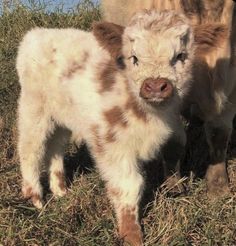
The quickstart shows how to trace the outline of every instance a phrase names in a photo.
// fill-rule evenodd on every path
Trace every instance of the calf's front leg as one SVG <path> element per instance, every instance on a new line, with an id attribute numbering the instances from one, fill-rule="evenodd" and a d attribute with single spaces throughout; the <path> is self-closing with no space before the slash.
<path id="1" fill-rule="evenodd" d="M 119 235 L 122 240 L 126 243 L 128 243 L 133 246 L 141 246 L 143 241 L 142 230 L 139 221 L 139 207 L 140 199 L 142 195 L 143 191 L 143 178 L 139 171 L 137 164 L 135 161 L 120 160 L 119 163 L 108 164 L 107 166 L 101 166 L 99 167 L 104 179 L 106 180 L 106 185 L 109 197 L 114 206 L 118 223 Z"/>

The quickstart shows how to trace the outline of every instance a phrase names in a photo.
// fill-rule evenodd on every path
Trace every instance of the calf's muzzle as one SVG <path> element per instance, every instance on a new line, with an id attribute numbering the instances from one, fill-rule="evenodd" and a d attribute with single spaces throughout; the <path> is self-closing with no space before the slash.
<path id="1" fill-rule="evenodd" d="M 159 78 L 155 79 L 151 78 L 147 78 L 149 79 L 144 80 L 140 90 L 140 96 L 145 99 L 158 99 L 156 100 L 160 99 L 163 100 L 171 97 L 173 93 L 173 86 L 171 82 L 168 79 L 164 78 Z"/>

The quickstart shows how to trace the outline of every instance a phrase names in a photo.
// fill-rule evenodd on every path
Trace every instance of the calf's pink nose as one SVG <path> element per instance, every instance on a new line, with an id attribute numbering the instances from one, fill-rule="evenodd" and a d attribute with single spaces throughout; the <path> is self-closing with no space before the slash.
<path id="1" fill-rule="evenodd" d="M 145 80 L 144 79 L 140 92 L 140 96 L 144 98 L 145 99 L 151 99 L 155 98 L 164 99 L 171 97 L 173 93 L 173 87 L 171 83 L 168 79 L 164 78 L 152 79 L 154 78 L 149 78 Z"/>

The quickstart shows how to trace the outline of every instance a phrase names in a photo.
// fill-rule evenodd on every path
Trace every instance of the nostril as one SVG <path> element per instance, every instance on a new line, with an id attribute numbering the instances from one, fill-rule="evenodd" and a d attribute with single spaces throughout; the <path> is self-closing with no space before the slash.
<path id="1" fill-rule="evenodd" d="M 167 83 L 163 83 L 160 88 L 161 92 L 165 91 L 166 90 L 168 86 Z"/>
<path id="2" fill-rule="evenodd" d="M 168 79 L 162 78 L 155 79 L 149 78 L 151 79 L 146 79 L 143 83 L 140 89 L 140 96 L 146 99 L 155 98 L 159 98 L 163 99 L 167 98 L 171 96 L 173 92 L 173 88 L 171 83 Z"/>
<path id="3" fill-rule="evenodd" d="M 145 86 L 145 90 L 149 92 L 152 92 L 153 90 L 153 85 L 150 83 L 146 83 Z"/>

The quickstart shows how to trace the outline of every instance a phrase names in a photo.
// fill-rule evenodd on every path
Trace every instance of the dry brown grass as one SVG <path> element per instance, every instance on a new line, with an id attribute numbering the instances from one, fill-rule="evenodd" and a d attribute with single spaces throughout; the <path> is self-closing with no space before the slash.
<path id="1" fill-rule="evenodd" d="M 80 245 L 84 246 L 119 245 L 114 214 L 106 195 L 104 185 L 93 166 L 84 148 L 79 153 L 74 146 L 69 146 L 65 161 L 67 165 L 68 179 L 70 187 L 68 195 L 60 199 L 56 200 L 48 190 L 47 183 L 44 182 L 46 191 L 45 198 L 46 203 L 43 209 L 39 211 L 21 197 L 20 184 L 19 163 L 16 151 L 17 130 L 16 125 L 16 105 L 19 89 L 15 68 L 15 61 L 17 46 L 24 33 L 33 26 L 62 27 L 71 26 L 88 29 L 93 19 L 99 18 L 98 9 L 86 10 L 69 14 L 62 13 L 52 14 L 47 14 L 43 11 L 30 11 L 23 8 L 17 8 L 12 12 L 0 17 L 0 245 Z M 152 189 L 155 185 L 150 185 L 148 194 L 155 194 L 151 202 L 144 207 L 142 224 L 144 229 L 145 241 L 145 246 L 160 245 L 236 245 L 236 142 L 234 136 L 228 152 L 229 162 L 229 172 L 231 183 L 232 196 L 211 202 L 206 197 L 206 189 L 204 180 L 189 178 L 185 181 L 188 192 L 176 198 L 168 196 L 166 189 L 161 192 Z M 208 158 L 201 125 L 189 129 L 190 142 L 185 164 L 193 167 L 200 166 L 201 170 Z M 154 177 L 149 176 L 149 180 L 155 180 Z M 150 172 L 153 176 L 156 172 Z M 159 170 L 157 166 L 153 168 Z"/>

